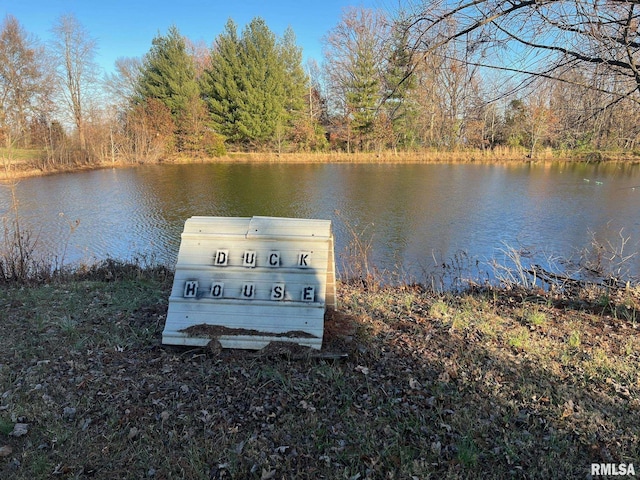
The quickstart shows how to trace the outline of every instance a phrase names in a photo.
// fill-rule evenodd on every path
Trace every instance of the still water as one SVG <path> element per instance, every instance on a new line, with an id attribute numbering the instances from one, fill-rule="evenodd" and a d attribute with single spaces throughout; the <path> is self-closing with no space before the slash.
<path id="1" fill-rule="evenodd" d="M 575 259 L 595 240 L 627 255 L 640 251 L 640 165 L 616 164 L 553 164 L 484 165 L 462 164 L 426 165 L 385 165 L 311 164 L 287 165 L 223 164 L 166 165 L 91 171 L 20 180 L 15 189 L 21 224 L 37 237 L 40 250 L 54 254 L 66 264 L 97 261 L 108 257 L 127 259 L 142 257 L 170 265 L 175 262 L 185 219 L 195 215 L 218 216 L 250 216 L 257 215 L 332 219 L 334 225 L 338 269 L 354 232 L 358 233 L 364 246 L 370 244 L 369 257 L 379 269 L 401 271 L 421 282 L 429 271 L 447 266 L 472 266 L 482 273 L 492 259 L 504 261 L 504 251 L 513 248 L 529 262 L 563 264 L 566 259 Z M 0 188 L 0 215 L 10 218 L 11 188 Z M 640 273 L 640 254 L 625 262 L 635 277 Z"/>

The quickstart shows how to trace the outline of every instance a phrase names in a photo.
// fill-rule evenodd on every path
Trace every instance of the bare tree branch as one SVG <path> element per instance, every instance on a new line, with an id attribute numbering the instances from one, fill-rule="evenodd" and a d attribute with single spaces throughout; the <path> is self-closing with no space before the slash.
<path id="1" fill-rule="evenodd" d="M 406 25 L 413 35 L 413 54 L 421 57 L 439 52 L 446 44 L 462 43 L 472 64 L 480 67 L 562 81 L 567 68 L 593 70 L 607 80 L 608 88 L 583 85 L 587 89 L 594 88 L 610 95 L 611 99 L 628 98 L 640 104 L 640 48 L 638 0 L 525 0 L 521 1 L 475 0 L 460 0 L 452 2 L 440 1 L 424 1 Z"/>

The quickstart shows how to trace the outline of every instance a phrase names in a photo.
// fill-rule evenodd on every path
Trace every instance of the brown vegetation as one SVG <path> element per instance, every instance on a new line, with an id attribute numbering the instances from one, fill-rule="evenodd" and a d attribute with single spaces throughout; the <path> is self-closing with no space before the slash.
<path id="1" fill-rule="evenodd" d="M 32 286 L 4 286 L 0 291 L 3 319 L 0 325 L 4 346 L 0 351 L 0 475 L 4 478 L 200 478 L 204 479 L 335 478 L 585 478 L 592 462 L 638 463 L 640 455 L 637 425 L 640 421 L 639 323 L 640 291 L 620 290 L 618 295 L 568 298 L 525 292 L 490 291 L 464 294 L 436 294 L 411 286 L 363 290 L 344 283 L 339 284 L 340 308 L 326 318 L 323 351 L 346 353 L 346 358 L 330 359 L 304 355 L 305 349 L 277 344 L 258 352 L 164 346 L 160 344 L 172 275 L 164 269 L 146 270 L 109 263 L 66 281 Z"/>
<path id="2" fill-rule="evenodd" d="M 146 163 L 290 163 L 382 163 L 396 164 L 427 163 L 515 163 L 532 161 L 521 148 L 499 147 L 491 150 L 422 150 L 398 152 L 388 151 L 375 153 L 371 152 L 348 153 L 339 151 L 321 152 L 278 153 L 270 151 L 262 152 L 231 152 L 219 157 L 175 155 L 159 158 L 152 162 L 141 162 Z M 1 158 L 4 150 L 0 149 L 0 160 L 4 166 L 0 179 L 8 180 L 61 173 L 104 168 L 123 168 L 139 166 L 139 163 L 115 161 L 107 161 L 89 164 L 72 164 L 49 166 L 43 166 L 39 161 L 41 152 L 37 150 L 18 150 L 16 159 Z M 549 149 L 536 156 L 535 162 L 561 161 L 572 162 L 610 161 L 615 162 L 640 162 L 640 156 L 615 152 L 592 153 L 583 155 L 569 152 L 555 152 Z"/>

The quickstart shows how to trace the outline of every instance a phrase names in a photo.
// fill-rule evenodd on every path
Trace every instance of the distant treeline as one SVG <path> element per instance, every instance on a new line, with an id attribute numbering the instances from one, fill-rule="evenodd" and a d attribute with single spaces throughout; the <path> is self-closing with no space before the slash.
<path id="1" fill-rule="evenodd" d="M 241 30 L 231 19 L 210 46 L 189 41 L 175 26 L 155 38 L 144 58 L 119 58 L 112 73 L 104 76 L 95 63 L 96 42 L 72 14 L 58 18 L 53 25 L 54 41 L 45 46 L 23 29 L 16 17 L 6 16 L 0 30 L 0 141 L 7 152 L 21 148 L 42 148 L 41 167 L 114 161 L 140 163 L 176 156 L 219 156 L 231 151 L 312 152 L 317 151 L 367 152 L 388 150 L 407 151 L 426 149 L 492 149 L 505 146 L 524 150 L 533 157 L 542 149 L 588 152 L 592 150 L 633 151 L 639 138 L 638 102 L 633 95 L 612 95 L 611 88 L 628 89 L 628 85 L 606 81 L 607 68 L 615 73 L 616 64 L 605 62 L 594 71 L 575 62 L 562 72 L 549 62 L 548 74 L 518 71 L 506 78 L 503 68 L 486 68 L 477 55 L 486 39 L 480 35 L 461 43 L 460 29 L 450 22 L 444 35 L 441 27 L 448 12 L 440 12 L 440 20 L 425 26 L 419 16 L 422 11 L 386 13 L 361 7 L 346 9 L 336 25 L 324 38 L 324 62 L 304 61 L 292 29 L 278 37 L 261 18 L 255 18 Z"/>

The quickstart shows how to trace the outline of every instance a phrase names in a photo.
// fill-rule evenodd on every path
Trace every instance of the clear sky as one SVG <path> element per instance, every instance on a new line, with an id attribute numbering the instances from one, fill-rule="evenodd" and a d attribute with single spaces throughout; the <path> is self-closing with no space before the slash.
<path id="1" fill-rule="evenodd" d="M 152 39 L 159 34 L 166 34 L 170 26 L 175 25 L 183 35 L 195 42 L 203 41 L 209 46 L 222 31 L 228 19 L 232 17 L 241 31 L 254 17 L 262 17 L 273 32 L 280 37 L 288 26 L 292 27 L 296 35 L 297 43 L 303 50 L 304 59 L 315 58 L 319 64 L 322 60 L 322 38 L 339 22 L 343 9 L 349 6 L 362 6 L 390 11 L 389 4 L 399 0 L 171 0 L 0 0 L 0 22 L 8 14 L 13 15 L 27 32 L 34 35 L 44 42 L 49 40 L 54 22 L 62 15 L 72 13 L 97 43 L 97 62 L 107 72 L 113 71 L 115 60 L 120 57 L 141 57 L 150 49 Z"/>

